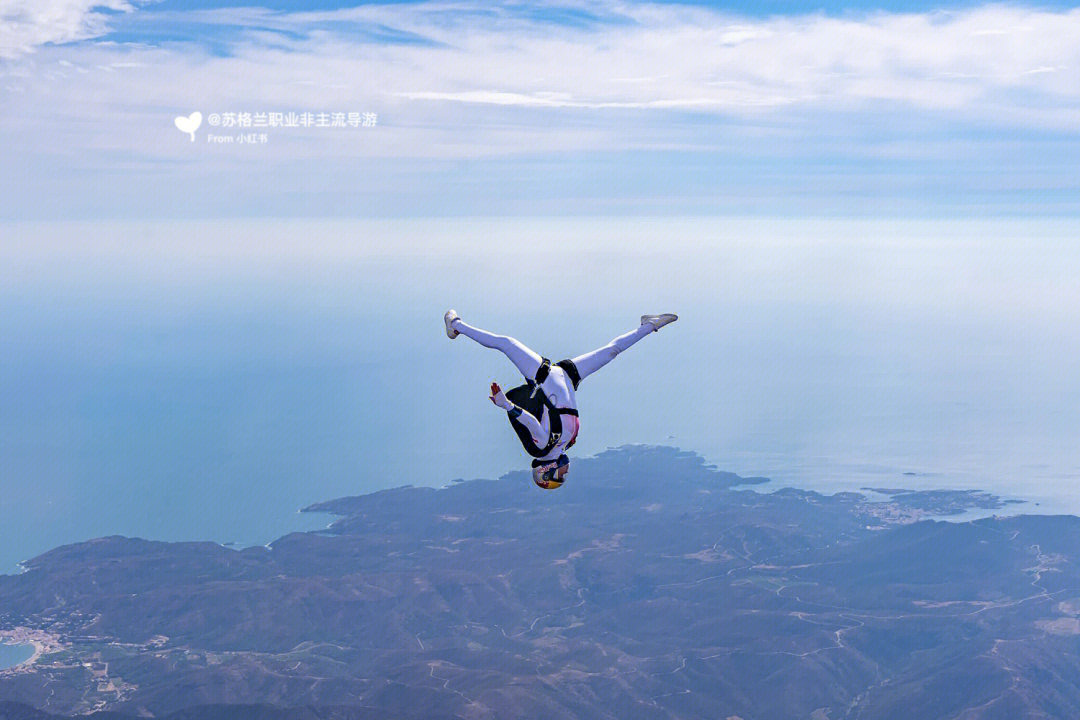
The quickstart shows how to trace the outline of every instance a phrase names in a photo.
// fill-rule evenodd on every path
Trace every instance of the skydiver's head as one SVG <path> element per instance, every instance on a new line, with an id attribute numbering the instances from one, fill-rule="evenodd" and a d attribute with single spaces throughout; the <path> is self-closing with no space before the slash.
<path id="1" fill-rule="evenodd" d="M 538 487 L 549 490 L 557 489 L 562 486 L 569 469 L 569 458 L 563 453 L 558 459 L 551 461 L 533 461 L 532 475 L 534 482 Z"/>

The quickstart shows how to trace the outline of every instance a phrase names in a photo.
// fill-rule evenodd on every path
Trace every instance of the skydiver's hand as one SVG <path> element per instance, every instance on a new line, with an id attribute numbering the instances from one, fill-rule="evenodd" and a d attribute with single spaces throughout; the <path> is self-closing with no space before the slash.
<path id="1" fill-rule="evenodd" d="M 496 406 L 509 411 L 514 406 L 506 397 L 497 382 L 492 382 L 490 390 L 491 392 L 489 398 Z"/>

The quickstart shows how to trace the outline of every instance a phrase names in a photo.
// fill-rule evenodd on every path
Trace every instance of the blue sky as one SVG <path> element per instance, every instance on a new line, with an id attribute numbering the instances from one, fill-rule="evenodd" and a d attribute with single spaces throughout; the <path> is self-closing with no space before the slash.
<path id="1" fill-rule="evenodd" d="M 1080 210 L 1080 11 L 1072 4 L 760 2 L 706 3 L 580 1 L 549 3 L 144 2 L 119 0 L 0 0 L 0 150 L 11 170 L 0 175 L 0 219 L 298 216 L 591 215 L 1076 216 Z M 209 135 L 234 136 L 240 131 L 210 126 L 211 114 L 285 112 L 376 113 L 375 128 L 268 128 L 265 142 L 210 144 Z M 204 116 L 193 143 L 172 121 L 195 110 Z"/>
<path id="2" fill-rule="evenodd" d="M 714 9 L 747 16 L 760 17 L 779 14 L 801 14 L 819 12 L 846 14 L 854 12 L 882 10 L 893 12 L 920 12 L 945 8 L 953 9 L 979 6 L 979 2 L 944 3 L 927 0 L 896 0 L 892 2 L 848 2 L 812 0 L 801 0 L 793 2 L 784 0 L 739 0 L 732 2 L 710 2 L 706 0 L 691 2 L 676 2 L 672 0 L 662 0 L 655 4 L 664 5 L 682 4 Z M 361 5 L 392 4 L 418 4 L 423 0 L 401 0 L 397 2 L 362 2 L 343 0 L 268 0 L 264 2 L 248 3 L 230 2 L 226 0 L 215 2 L 203 2 L 192 0 L 165 0 L 145 6 L 147 11 L 187 11 L 211 8 L 222 8 L 249 5 L 285 12 L 305 10 L 331 10 L 354 7 Z M 567 11 L 554 3 L 532 3 L 535 13 L 557 18 L 566 16 Z M 1057 1 L 1037 3 L 1040 8 L 1072 8 L 1075 3 Z"/>

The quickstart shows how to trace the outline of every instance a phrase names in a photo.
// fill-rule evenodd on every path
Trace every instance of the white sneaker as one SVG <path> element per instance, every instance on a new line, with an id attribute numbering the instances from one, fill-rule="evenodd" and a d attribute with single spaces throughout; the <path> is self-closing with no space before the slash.
<path id="1" fill-rule="evenodd" d="M 653 315 L 643 315 L 640 320 L 643 325 L 647 323 L 653 325 L 653 332 L 657 331 L 662 327 L 675 321 L 679 318 L 676 314 L 666 313 L 665 314 Z"/>
<path id="2" fill-rule="evenodd" d="M 452 328 L 452 321 L 460 319 L 455 310 L 449 309 L 444 315 L 444 322 L 447 336 L 451 339 L 456 338 L 460 332 Z"/>

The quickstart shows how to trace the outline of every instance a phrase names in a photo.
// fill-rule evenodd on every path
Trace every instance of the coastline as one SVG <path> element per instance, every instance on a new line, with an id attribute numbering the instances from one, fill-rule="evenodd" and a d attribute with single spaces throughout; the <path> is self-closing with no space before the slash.
<path id="1" fill-rule="evenodd" d="M 42 655 L 59 651 L 63 649 L 59 636 L 40 630 L 21 626 L 8 630 L 0 630 L 0 642 L 15 645 L 30 645 L 34 647 L 34 653 L 26 660 L 6 668 L 0 669 L 0 676 L 7 674 L 14 674 L 31 671 L 33 666 Z"/>

